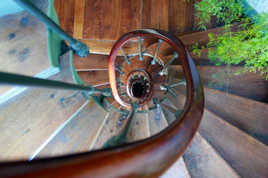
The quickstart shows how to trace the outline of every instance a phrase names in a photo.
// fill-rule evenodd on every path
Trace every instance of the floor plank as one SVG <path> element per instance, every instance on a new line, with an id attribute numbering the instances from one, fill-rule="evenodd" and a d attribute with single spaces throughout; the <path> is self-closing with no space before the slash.
<path id="1" fill-rule="evenodd" d="M 150 131 L 151 135 L 154 135 L 158 133 L 167 127 L 168 125 L 167 121 L 163 113 L 161 108 L 159 107 L 156 108 L 158 109 L 155 109 L 149 112 L 148 115 L 149 123 L 150 127 Z"/>
<path id="2" fill-rule="evenodd" d="M 47 53 L 46 34 L 46 28 L 36 19 L 32 16 L 25 12 L 9 15 L 0 18 L 0 64 L 0 71 L 10 72 L 15 73 L 33 76 L 41 72 L 50 67 L 50 65 Z M 13 87 L 5 86 L 0 86 L 0 95 L 5 93 Z"/>
<path id="3" fill-rule="evenodd" d="M 131 123 L 131 128 L 127 136 L 127 138 L 128 142 L 132 142 L 146 138 L 150 136 L 150 132 L 148 116 L 147 114 L 135 113 L 134 118 Z"/>
<path id="4" fill-rule="evenodd" d="M 91 69 L 89 70 L 98 69 L 107 69 L 108 67 L 108 56 L 106 55 L 100 55 L 92 54 L 85 58 L 80 58 L 79 56 L 75 55 L 74 54 L 73 60 L 73 64 L 75 68 L 75 69 L 79 70 L 84 69 Z"/>
<path id="5" fill-rule="evenodd" d="M 170 168 L 159 178 L 179 178 L 177 177 L 182 178 L 191 178 L 191 177 L 187 169 L 184 161 L 182 157 L 178 159 L 171 167 L 172 168 Z"/>
<path id="6" fill-rule="evenodd" d="M 261 141 L 267 145 L 268 145 L 268 119 L 267 121 L 268 113 L 268 104 L 263 103 L 252 100 L 234 95 L 226 93 L 216 90 L 208 88 L 205 88 L 206 103 L 206 107 L 211 111 L 224 119 L 233 125 L 242 130 Z"/>
<path id="7" fill-rule="evenodd" d="M 26 159 L 32 158 L 38 150 L 51 136 L 55 130 L 64 124 L 86 101 L 81 92 L 64 90 L 39 88 L 32 88 L 27 90 L 18 96 L 13 98 L 0 106 L 0 127 L 1 131 L 0 140 L 1 145 L 0 148 L 0 160 Z M 71 73 L 68 69 L 71 67 L 65 63 L 61 63 L 61 69 L 66 69 L 48 79 L 70 82 L 73 82 Z M 69 61 L 67 56 L 61 62 Z"/>
<path id="8" fill-rule="evenodd" d="M 210 143 L 222 157 L 222 158 L 226 160 L 231 167 L 234 168 L 237 173 L 243 177 L 268 177 L 268 147 L 235 127 L 226 122 L 222 119 L 207 110 L 205 110 L 201 124 L 199 129 L 199 133 Z"/>
<path id="9" fill-rule="evenodd" d="M 150 0 L 129 0 L 131 1 L 116 0 L 111 2 L 102 0 L 82 0 L 78 1 L 70 0 L 56 0 L 54 5 L 60 21 L 61 26 L 76 38 L 86 40 L 86 43 L 91 47 L 91 52 L 101 54 L 108 54 L 111 48 L 111 43 L 112 43 L 125 33 L 130 31 L 142 28 L 156 28 L 172 32 L 172 33 L 183 32 L 187 32 L 191 30 L 193 25 L 193 0 L 187 2 L 184 0 L 158 0 L 154 1 Z M 97 43 L 101 45 L 93 44 Z M 107 46 L 109 47 L 107 52 Z"/>
<path id="10" fill-rule="evenodd" d="M 247 72 L 237 75 L 236 72 L 241 71 L 244 67 L 236 66 L 197 66 L 198 71 L 201 77 L 203 85 L 209 88 L 216 89 L 224 92 L 229 93 L 254 100 L 262 102 L 268 103 L 268 81 L 263 78 L 259 73 L 253 73 Z M 173 66 L 169 68 L 174 72 L 174 76 L 178 76 L 182 75 L 181 66 Z"/>
<path id="11" fill-rule="evenodd" d="M 98 106 L 94 101 L 90 101 L 80 112 L 71 119 L 63 129 L 59 131 L 57 135 L 45 146 L 37 156 L 38 157 L 50 157 L 62 155 L 78 153 L 82 152 L 86 152 L 92 149 L 103 125 L 106 120 L 108 116 L 106 112 Z"/>
<path id="12" fill-rule="evenodd" d="M 78 74 L 83 82 L 84 82 L 89 85 L 96 86 L 103 85 L 109 83 L 108 72 L 108 70 L 99 70 L 101 71 L 96 70 L 94 71 L 88 71 L 78 72 Z"/>
<path id="13" fill-rule="evenodd" d="M 190 145 L 187 149 L 183 156 L 184 160 L 192 178 L 228 178 L 226 177 L 232 178 L 236 178 L 241 177 L 237 175 L 237 174 L 219 154 L 209 145 L 205 139 L 201 137 L 199 133 L 197 133 L 194 138 Z"/>
<path id="14" fill-rule="evenodd" d="M 126 121 L 126 117 L 121 114 L 118 112 L 112 109 L 109 117 L 104 124 L 103 128 L 100 133 L 99 137 L 98 137 L 94 146 L 95 149 L 98 149 L 102 147 L 106 142 L 107 141 L 112 137 L 118 135 L 125 127 Z"/>

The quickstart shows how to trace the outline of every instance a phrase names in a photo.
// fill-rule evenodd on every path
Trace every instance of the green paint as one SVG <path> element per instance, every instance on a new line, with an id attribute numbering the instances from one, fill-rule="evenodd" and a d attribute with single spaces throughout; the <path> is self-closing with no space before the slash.
<path id="1" fill-rule="evenodd" d="M 62 40 L 61 39 L 56 33 L 49 29 L 47 29 L 47 41 L 48 55 L 50 62 L 51 66 L 55 67 L 59 67 L 59 59 L 61 52 L 61 44 Z M 57 16 L 56 13 L 54 6 L 54 0 L 49 0 L 48 10 L 47 14 L 55 23 L 59 24 L 59 21 Z"/>

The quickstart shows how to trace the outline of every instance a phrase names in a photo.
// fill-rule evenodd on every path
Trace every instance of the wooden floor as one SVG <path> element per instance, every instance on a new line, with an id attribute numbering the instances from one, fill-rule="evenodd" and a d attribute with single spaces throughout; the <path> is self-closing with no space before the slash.
<path id="1" fill-rule="evenodd" d="M 192 31 L 194 18 L 193 14 L 193 0 L 115 0 L 111 1 L 103 0 L 55 0 L 55 8 L 59 18 L 62 27 L 70 34 L 79 39 L 96 40 L 116 40 L 123 34 L 129 31 L 141 28 L 154 28 L 161 29 L 175 33 Z"/>

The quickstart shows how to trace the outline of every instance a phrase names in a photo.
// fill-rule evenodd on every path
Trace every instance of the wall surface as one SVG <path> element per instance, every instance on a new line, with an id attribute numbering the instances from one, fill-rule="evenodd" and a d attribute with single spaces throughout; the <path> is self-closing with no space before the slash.
<path id="1" fill-rule="evenodd" d="M 12 1 L 14 0 L 2 0 L 0 4 L 0 17 L 5 15 L 14 13 L 22 11 L 23 9 L 18 6 L 15 2 Z"/>

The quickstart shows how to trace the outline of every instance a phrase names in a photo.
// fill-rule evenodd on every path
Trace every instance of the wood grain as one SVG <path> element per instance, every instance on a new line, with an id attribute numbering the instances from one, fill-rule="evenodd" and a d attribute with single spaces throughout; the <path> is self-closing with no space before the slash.
<path id="1" fill-rule="evenodd" d="M 83 95 L 79 92 L 41 88 L 31 88 L 15 98 L 12 99 L 0 106 L 0 127 L 1 131 L 0 142 L 1 143 L 0 150 L 0 160 L 28 159 L 35 153 L 43 143 L 47 141 L 57 128 L 58 128 L 68 120 L 76 110 L 80 108 L 86 101 Z M 68 82 L 72 82 L 72 76 L 69 70 L 70 66 L 65 63 L 61 63 L 61 67 L 63 70 L 49 79 Z M 64 62 L 68 61 L 68 56 L 60 61 Z"/>
<path id="2" fill-rule="evenodd" d="M 109 83 L 108 72 L 107 70 L 99 70 L 101 71 L 96 70 L 94 71 L 90 71 L 78 72 L 78 74 L 83 82 L 84 82 L 89 85 L 96 86 L 103 85 Z"/>
<path id="3" fill-rule="evenodd" d="M 127 136 L 127 138 L 128 142 L 132 142 L 146 138 L 150 136 L 150 132 L 149 125 L 148 115 L 145 113 L 143 114 L 139 113 L 135 113 L 134 118 L 132 121 L 131 126 L 131 128 Z"/>
<path id="4" fill-rule="evenodd" d="M 85 18 L 84 20 L 86 0 L 76 0 L 74 3 L 74 24 L 75 22 L 74 27 L 73 37 L 79 39 L 83 39 L 83 28 L 84 22 Z"/>
<path id="5" fill-rule="evenodd" d="M 186 166 L 184 161 L 182 157 L 180 158 L 173 164 L 171 168 L 164 173 L 160 178 L 179 178 L 177 177 L 182 178 L 191 178 L 191 177 Z"/>
<path id="6" fill-rule="evenodd" d="M 37 156 L 38 158 L 43 157 L 50 157 L 63 155 L 70 154 L 85 152 L 91 150 L 99 134 L 104 122 L 106 121 L 108 114 L 102 109 L 93 101 L 90 101 L 80 112 L 71 119 L 63 129 L 59 131 L 57 135 L 45 146 Z"/>
<path id="7" fill-rule="evenodd" d="M 201 137 L 199 133 L 197 133 L 189 147 L 187 149 L 183 156 L 184 159 L 188 169 L 192 178 L 207 178 L 211 177 L 216 178 L 228 178 L 226 177 L 234 178 L 238 178 L 240 177 L 228 164 L 213 148 L 211 145 L 209 145 L 205 139 Z"/>
<path id="8" fill-rule="evenodd" d="M 110 116 L 109 116 L 104 124 L 99 136 L 97 139 L 95 144 L 94 145 L 94 149 L 98 149 L 102 147 L 105 143 L 107 141 L 112 137 L 117 135 L 124 129 L 126 122 L 126 121 L 123 116 L 118 112 L 114 110 L 111 110 L 110 112 Z"/>
<path id="9" fill-rule="evenodd" d="M 229 124 L 217 116 L 207 110 L 205 110 L 203 118 L 199 130 L 199 132 L 216 150 L 230 165 L 231 167 L 235 169 L 237 173 L 243 177 L 268 177 L 268 147 L 235 127 Z"/>
<path id="10" fill-rule="evenodd" d="M 167 127 L 168 125 L 167 121 L 160 107 L 156 108 L 158 109 L 154 109 L 154 110 L 149 112 L 148 115 L 149 123 L 150 127 L 150 131 L 151 135 L 154 135 L 158 133 Z"/>
<path id="11" fill-rule="evenodd" d="M 75 16 L 75 0 L 55 0 L 54 2 L 54 6 L 61 26 L 69 35 L 73 35 L 74 28 L 75 24 L 74 20 Z M 80 1 L 82 0 L 78 0 Z"/>
<path id="12" fill-rule="evenodd" d="M 88 45 L 90 43 L 91 52 L 99 54 L 108 54 L 111 48 L 110 42 L 112 43 L 125 33 L 131 31 L 142 28 L 155 28 L 169 31 L 173 33 L 182 32 L 187 32 L 192 29 L 193 19 L 193 0 L 187 2 L 184 0 L 158 0 L 154 1 L 150 0 L 132 0 L 128 1 L 120 0 L 109 1 L 99 0 L 82 0 L 78 1 L 70 0 L 55 0 L 55 8 L 59 18 L 61 26 L 76 38 L 86 40 Z"/>
<path id="13" fill-rule="evenodd" d="M 205 88 L 206 104 L 206 108 L 208 109 L 233 125 L 261 141 L 268 146 L 268 119 L 267 121 L 268 113 L 268 104 L 263 103 L 252 100 L 234 95 L 226 93 L 213 89 Z"/>
<path id="14" fill-rule="evenodd" d="M 239 96 L 244 97 L 258 101 L 268 103 L 268 81 L 263 78 L 260 74 L 256 73 L 252 73 L 248 72 L 239 74 L 241 75 L 236 75 L 236 72 L 241 71 L 244 67 L 234 66 L 197 66 L 198 71 L 201 77 L 203 83 L 206 87 L 219 90 L 228 93 L 234 94 Z M 170 69 L 174 74 L 173 75 L 174 77 L 182 75 L 182 71 L 180 66 L 171 66 Z"/>
<path id="15" fill-rule="evenodd" d="M 194 19 L 193 12 L 193 6 L 194 2 L 195 1 L 191 0 L 187 2 L 186 0 L 170 0 L 169 16 L 171 22 L 169 25 L 169 31 L 173 33 L 185 32 L 192 31 L 193 23 L 193 17 Z"/>
<path id="16" fill-rule="evenodd" d="M 92 54 L 85 58 L 80 58 L 79 56 L 75 55 L 73 57 L 73 64 L 76 70 L 86 69 L 93 70 L 103 69 L 107 69 L 108 67 L 108 56 L 106 55 L 100 55 Z"/>

